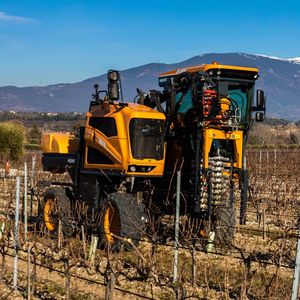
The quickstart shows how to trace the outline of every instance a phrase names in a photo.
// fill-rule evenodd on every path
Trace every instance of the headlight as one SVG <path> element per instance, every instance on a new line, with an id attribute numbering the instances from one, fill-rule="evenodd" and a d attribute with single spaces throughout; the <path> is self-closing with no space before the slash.
<path id="1" fill-rule="evenodd" d="M 130 165 L 128 168 L 128 172 L 144 173 L 148 173 L 152 171 L 155 167 L 156 166 L 144 166 Z"/>
<path id="2" fill-rule="evenodd" d="M 134 166 L 130 166 L 129 170 L 132 172 L 136 172 L 136 167 Z"/>

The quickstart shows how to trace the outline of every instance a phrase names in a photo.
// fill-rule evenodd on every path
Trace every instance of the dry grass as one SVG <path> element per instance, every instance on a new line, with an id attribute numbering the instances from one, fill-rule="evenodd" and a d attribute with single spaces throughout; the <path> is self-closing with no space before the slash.
<path id="1" fill-rule="evenodd" d="M 188 249 L 189 241 L 182 239 L 181 242 L 183 247 L 180 251 L 179 280 L 175 285 L 172 281 L 173 265 L 173 244 L 169 241 L 167 245 L 159 244 L 152 244 L 150 240 L 140 243 L 138 251 L 111 253 L 98 249 L 94 265 L 84 259 L 83 246 L 82 241 L 79 236 L 73 239 L 64 241 L 62 250 L 57 249 L 57 242 L 46 235 L 40 235 L 30 232 L 30 245 L 32 249 L 32 262 L 39 262 L 47 266 L 64 272 L 59 286 L 55 287 L 51 282 L 36 280 L 36 291 L 40 289 L 46 294 L 52 295 L 57 287 L 57 295 L 65 296 L 68 272 L 74 276 L 70 280 L 71 296 L 76 290 L 76 275 L 103 282 L 115 278 L 116 287 L 137 292 L 155 299 L 176 299 L 185 294 L 192 299 L 286 299 L 290 298 L 296 243 L 296 237 L 298 226 L 298 213 L 300 206 L 300 192 L 298 182 L 300 174 L 300 156 L 297 150 L 260 152 L 258 150 L 247 153 L 247 162 L 250 173 L 250 199 L 247 216 L 248 222 L 246 226 L 238 226 L 232 245 L 219 255 L 212 253 L 204 253 L 199 244 L 194 259 L 197 268 L 193 284 L 192 271 L 193 267 L 192 252 Z M 12 224 L 11 217 L 14 213 L 15 185 L 15 177 L 0 179 L 1 223 L 5 222 L 5 230 L 0 247 L 3 254 L 12 252 L 9 248 L 12 244 Z M 87 293 L 79 293 L 74 299 L 93 299 L 83 297 L 97 297 L 97 292 Z M 40 164 L 38 162 L 35 181 L 43 179 L 50 175 L 39 171 Z M 20 247 L 26 250 L 26 244 L 23 238 L 21 223 L 20 238 Z M 59 177 L 58 180 L 67 180 L 67 177 Z M 64 263 L 67 259 L 68 271 Z M 30 156 L 28 162 L 30 170 Z M 25 257 L 25 253 L 19 253 Z"/>

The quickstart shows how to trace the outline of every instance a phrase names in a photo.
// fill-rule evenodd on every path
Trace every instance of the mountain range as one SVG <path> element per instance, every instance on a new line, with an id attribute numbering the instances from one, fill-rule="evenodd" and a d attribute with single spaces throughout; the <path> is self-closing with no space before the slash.
<path id="1" fill-rule="evenodd" d="M 184 61 L 172 64 L 156 63 L 151 63 L 121 71 L 121 76 L 124 101 L 132 102 L 136 94 L 137 87 L 145 91 L 152 89 L 158 89 L 157 78 L 159 74 L 172 69 L 179 68 L 217 61 L 222 64 L 237 65 L 241 66 L 258 67 L 260 76 L 257 82 L 256 87 L 264 90 L 267 97 L 267 116 L 292 120 L 300 120 L 300 58 L 286 59 L 258 54 L 234 53 L 210 53 L 196 56 Z M 52 112 L 68 112 L 72 111 L 83 112 L 87 110 L 93 89 L 94 84 L 98 83 L 101 89 L 106 89 L 107 82 L 106 77 L 106 73 L 97 77 L 89 78 L 83 81 L 75 83 L 63 83 L 44 86 L 21 87 L 9 86 L 0 87 L 0 111 L 29 111 Z"/>

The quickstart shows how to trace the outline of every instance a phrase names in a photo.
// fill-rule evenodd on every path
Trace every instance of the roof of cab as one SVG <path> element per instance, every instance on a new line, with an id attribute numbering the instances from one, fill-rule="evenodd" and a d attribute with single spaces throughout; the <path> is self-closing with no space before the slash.
<path id="1" fill-rule="evenodd" d="M 254 72 L 258 73 L 258 69 L 256 68 L 237 66 L 227 65 L 223 65 L 216 62 L 214 62 L 210 64 L 205 64 L 194 66 L 179 68 L 160 74 L 159 77 L 171 76 L 180 74 L 186 72 L 194 73 L 200 71 L 206 72 L 207 71 L 211 69 L 228 69 L 240 71 L 245 71 Z"/>

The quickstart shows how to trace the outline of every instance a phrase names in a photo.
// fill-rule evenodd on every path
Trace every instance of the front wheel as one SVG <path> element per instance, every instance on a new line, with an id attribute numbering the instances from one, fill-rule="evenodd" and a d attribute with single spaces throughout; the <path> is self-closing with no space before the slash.
<path id="1" fill-rule="evenodd" d="M 40 227 L 44 228 L 50 234 L 55 237 L 58 235 L 59 227 L 59 222 L 61 222 L 61 228 L 62 232 L 65 237 L 69 237 L 73 235 L 75 229 L 72 214 L 70 199 L 66 196 L 65 189 L 61 187 L 51 187 L 45 192 L 44 197 L 44 201 L 41 205 L 39 220 Z"/>
<path id="2" fill-rule="evenodd" d="M 110 194 L 102 206 L 100 224 L 100 233 L 101 245 L 106 248 L 109 247 L 114 251 L 118 251 L 123 244 L 126 248 L 130 248 L 133 245 L 137 246 L 144 230 L 145 226 L 144 205 L 138 203 L 132 194 L 120 193 L 118 192 Z"/>

